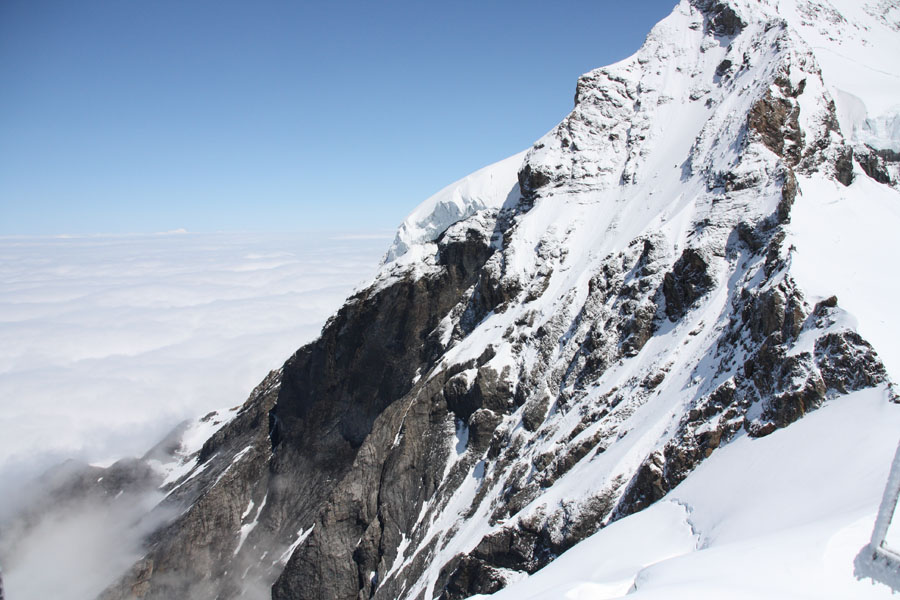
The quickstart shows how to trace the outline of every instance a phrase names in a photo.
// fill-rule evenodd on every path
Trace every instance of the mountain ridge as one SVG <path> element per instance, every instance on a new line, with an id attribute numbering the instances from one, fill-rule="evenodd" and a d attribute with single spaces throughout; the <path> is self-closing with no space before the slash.
<path id="1" fill-rule="evenodd" d="M 892 373 L 857 329 L 856 320 L 812 273 L 827 267 L 839 273 L 857 258 L 828 255 L 834 266 L 815 261 L 809 231 L 791 222 L 797 210 L 808 224 L 813 192 L 838 204 L 862 203 L 887 223 L 897 223 L 897 164 L 884 90 L 846 86 L 858 77 L 818 58 L 838 46 L 844 54 L 865 53 L 869 37 L 896 47 L 900 3 L 684 0 L 651 33 L 636 55 L 578 78 L 573 112 L 526 151 L 452 184 L 425 202 L 403 223 L 375 281 L 349 298 L 315 341 L 302 348 L 261 383 L 242 407 L 208 415 L 144 458 L 164 477 L 157 514 L 178 513 L 149 536 L 145 555 L 102 599 L 193 597 L 350 598 L 460 599 L 516 587 L 586 540 L 599 540 L 651 506 L 646 518 L 672 530 L 665 543 L 684 555 L 700 551 L 711 531 L 672 523 L 703 521 L 709 513 L 664 499 L 723 449 L 765 439 L 762 448 L 785 447 L 794 423 L 825 404 L 859 398 L 862 414 L 881 414 L 885 423 L 897 423 Z M 811 295 L 794 275 L 794 258 L 807 261 L 799 271 L 816 291 Z M 840 223 L 850 239 L 863 239 L 851 223 Z M 637 589 L 640 566 L 620 592 Z M 885 317 L 874 308 L 862 316 L 873 322 Z M 873 429 L 878 441 L 890 434 L 888 426 Z"/>

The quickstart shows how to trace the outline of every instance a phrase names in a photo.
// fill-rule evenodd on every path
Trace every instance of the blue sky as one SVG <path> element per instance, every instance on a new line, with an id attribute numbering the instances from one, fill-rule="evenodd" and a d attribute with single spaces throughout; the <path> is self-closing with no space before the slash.
<path id="1" fill-rule="evenodd" d="M 96 1 L 5 0 L 0 3 L 0 234 L 116 233 L 164 231 L 181 228 L 197 231 L 391 230 L 421 201 L 451 181 L 525 148 L 569 112 L 578 74 L 624 58 L 638 49 L 650 27 L 673 8 L 675 0 L 629 2 L 560 0 L 556 2 L 345 2 L 118 0 Z"/>

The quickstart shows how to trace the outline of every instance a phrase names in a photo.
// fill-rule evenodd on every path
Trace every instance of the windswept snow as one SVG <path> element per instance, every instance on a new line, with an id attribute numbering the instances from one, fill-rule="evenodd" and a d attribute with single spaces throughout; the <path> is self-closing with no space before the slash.
<path id="1" fill-rule="evenodd" d="M 410 250 L 436 239 L 453 224 L 487 208 L 500 209 L 507 201 L 514 202 L 519 199 L 517 174 L 526 153 L 522 152 L 483 168 L 468 176 L 447 186 L 423 202 L 406 218 L 397 231 L 395 239 L 384 259 L 385 265 L 396 261 L 405 255 L 404 264 L 411 264 L 421 259 L 421 254 Z"/>

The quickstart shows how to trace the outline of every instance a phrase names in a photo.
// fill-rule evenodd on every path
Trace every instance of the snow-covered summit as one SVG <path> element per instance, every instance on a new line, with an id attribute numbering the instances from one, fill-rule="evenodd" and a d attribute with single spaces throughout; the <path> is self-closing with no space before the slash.
<path id="1" fill-rule="evenodd" d="M 674 199 L 658 190 L 680 186 L 685 175 L 698 170 L 723 173 L 737 165 L 747 113 L 772 85 L 804 86 L 806 94 L 797 93 L 799 124 L 808 139 L 800 141 L 778 132 L 796 155 L 817 153 L 819 163 L 831 137 L 863 149 L 900 150 L 899 64 L 893 57 L 900 56 L 900 1 L 813 0 L 682 0 L 668 17 L 655 26 L 638 52 L 621 62 L 594 70 L 579 78 L 573 112 L 529 150 L 487 167 L 441 190 L 417 207 L 402 224 L 383 262 L 389 269 L 423 262 L 436 251 L 432 242 L 450 226 L 483 209 L 515 206 L 518 193 L 577 197 L 580 204 L 614 196 L 619 207 L 606 209 L 600 222 L 615 221 L 620 235 L 607 239 L 611 248 L 649 228 L 660 215 L 679 213 L 690 195 Z M 742 164 L 748 178 L 759 165 Z M 516 171 L 526 188 L 518 189 Z"/>
<path id="2" fill-rule="evenodd" d="M 416 247 L 434 241 L 452 225 L 483 209 L 500 209 L 504 204 L 517 202 L 519 196 L 517 173 L 525 155 L 524 151 L 483 168 L 447 186 L 420 204 L 401 224 L 392 244 L 383 260 L 384 265 L 393 263 Z M 413 251 L 411 256 L 405 257 L 405 263 L 421 259 L 421 253 Z"/>

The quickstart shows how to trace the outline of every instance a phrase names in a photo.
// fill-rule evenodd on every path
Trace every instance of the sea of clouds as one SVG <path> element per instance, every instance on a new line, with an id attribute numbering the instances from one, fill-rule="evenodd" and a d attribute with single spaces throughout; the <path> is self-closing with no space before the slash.
<path id="1" fill-rule="evenodd" d="M 278 368 L 297 348 L 316 337 L 322 326 L 354 289 L 369 282 L 390 242 L 390 235 L 262 234 L 176 234 L 67 237 L 0 237 L 0 531 L 0 564 L 8 599 L 62 598 L 91 600 L 141 556 L 144 534 L 154 526 L 144 518 L 160 497 L 153 492 L 110 506 L 85 501 L 53 508 L 24 529 L 20 510 L 44 498 L 45 473 L 71 459 L 104 466 L 127 456 L 140 456 L 180 423 L 218 409 L 239 405 L 270 370 Z"/>
<path id="2" fill-rule="evenodd" d="M 293 351 L 313 338 L 350 293 L 373 276 L 390 240 L 390 235 L 263 234 L 175 234 L 68 237 L 0 237 L 0 487 L 9 501 L 20 482 L 69 457 L 104 466 L 123 456 L 139 456 L 182 420 L 241 403 L 269 370 L 278 368 Z"/>

